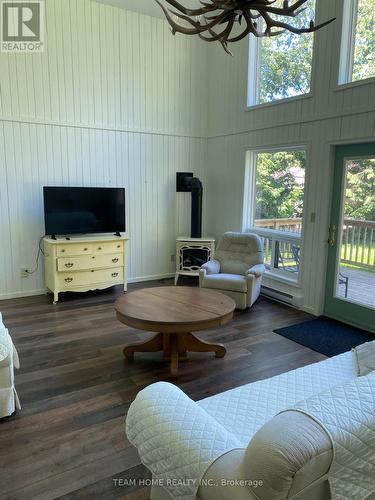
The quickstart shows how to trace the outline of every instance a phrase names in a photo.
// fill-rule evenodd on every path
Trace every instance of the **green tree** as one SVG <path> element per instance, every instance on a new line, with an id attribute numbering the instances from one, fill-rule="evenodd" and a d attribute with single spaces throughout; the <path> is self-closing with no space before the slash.
<path id="1" fill-rule="evenodd" d="M 304 183 L 306 159 L 306 155 L 304 151 L 283 151 L 285 152 L 265 153 L 258 153 L 257 158 L 256 201 L 256 219 L 289 218 L 302 217 L 303 211 Z"/>
<path id="2" fill-rule="evenodd" d="M 371 221 L 375 221 L 375 159 L 369 159 L 367 160 L 353 160 L 348 163 L 347 170 L 345 206 L 345 217 L 357 219 L 361 219 Z"/>
<path id="3" fill-rule="evenodd" d="M 310 86 L 313 50 L 313 34 L 304 34 L 299 36 L 289 32 L 283 34 L 275 37 L 261 39 L 260 80 L 259 90 L 260 94 L 259 99 L 261 103 L 307 93 L 310 91 Z M 297 18 L 292 21 L 294 25 L 300 27 L 308 26 L 310 21 L 315 18 L 315 0 L 309 0 L 306 5 L 307 7 Z M 282 0 L 277 0 L 275 5 L 282 6 Z M 285 21 L 290 23 L 290 19 L 280 17 L 280 20 Z"/>
<path id="4" fill-rule="evenodd" d="M 353 71 L 352 78 L 354 81 L 372 77 L 375 77 L 375 0 L 358 0 L 358 7 L 357 22 L 355 36 L 355 44 L 353 62 Z"/>

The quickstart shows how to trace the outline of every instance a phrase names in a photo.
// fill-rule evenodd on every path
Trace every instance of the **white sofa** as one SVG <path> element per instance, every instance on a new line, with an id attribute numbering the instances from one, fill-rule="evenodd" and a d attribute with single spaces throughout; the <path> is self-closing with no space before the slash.
<path id="1" fill-rule="evenodd" d="M 14 383 L 14 368 L 19 368 L 19 361 L 17 351 L 7 330 L 2 321 L 2 316 L 0 312 L 0 418 L 9 416 L 14 412 L 16 408 L 20 409 L 21 408 Z"/>
<path id="2" fill-rule="evenodd" d="M 192 401 L 179 389 L 171 384 L 161 383 L 153 384 L 140 392 L 130 408 L 126 425 L 128 438 L 137 447 L 143 462 L 154 474 L 156 470 L 164 471 L 164 478 L 169 476 L 188 477 L 203 465 L 203 480 L 196 494 L 198 500 L 278 500 L 290 498 L 305 500 L 328 500 L 330 496 L 328 475 L 333 459 L 333 445 L 328 433 L 319 423 L 305 413 L 289 410 L 300 402 L 334 388 L 345 386 L 358 380 L 357 365 L 352 351 L 341 355 L 267 379 L 246 385 L 197 402 Z M 169 500 L 173 498 L 192 498 L 182 495 L 171 496 L 170 491 L 159 483 L 152 486 L 151 500 Z M 238 485 L 235 481 L 257 480 L 252 484 Z M 220 486 L 222 479 L 227 479 L 227 484 Z"/>
<path id="3" fill-rule="evenodd" d="M 220 239 L 214 258 L 201 267 L 199 275 L 199 286 L 202 288 L 207 288 L 216 290 L 229 296 L 236 302 L 237 309 L 245 309 L 252 306 L 259 296 L 261 288 L 262 278 L 265 271 L 264 261 L 263 244 L 261 239 L 256 234 L 246 233 L 227 232 Z"/>

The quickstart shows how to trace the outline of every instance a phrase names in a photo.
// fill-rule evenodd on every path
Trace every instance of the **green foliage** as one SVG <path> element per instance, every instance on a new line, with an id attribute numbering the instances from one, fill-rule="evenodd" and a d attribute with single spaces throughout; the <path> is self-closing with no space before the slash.
<path id="1" fill-rule="evenodd" d="M 266 38 L 261 40 L 261 57 L 259 90 L 260 94 L 259 99 L 261 103 L 303 94 L 308 93 L 310 88 L 313 46 L 313 34 L 304 34 L 299 36 L 289 32 L 285 33 L 276 37 Z M 308 0 L 307 7 L 297 18 L 291 21 L 295 26 L 302 27 L 308 26 L 310 21 L 315 18 L 315 0 Z M 290 19 L 280 17 L 280 20 L 291 23 Z M 277 0 L 275 5 L 282 6 L 282 0 Z"/>
<path id="2" fill-rule="evenodd" d="M 261 49 L 259 83 L 259 102 L 262 103 L 308 93 L 310 89 L 314 34 L 304 34 L 300 36 L 287 32 L 280 36 L 260 39 Z M 353 59 L 353 72 L 352 77 L 354 81 L 375 76 L 375 0 L 358 0 L 358 11 Z M 299 27 L 308 26 L 311 19 L 315 18 L 315 0 L 308 0 L 307 7 L 292 23 Z M 291 19 L 280 17 L 280 20 L 290 23 Z M 275 5 L 282 6 L 283 0 L 277 0 Z"/>
<path id="3" fill-rule="evenodd" d="M 375 221 L 375 159 L 369 159 L 367 160 L 352 160 L 348 162 L 347 169 L 345 208 L 345 217 L 357 219 L 361 219 L 371 221 Z"/>
<path id="4" fill-rule="evenodd" d="M 265 153 L 258 153 L 257 158 L 256 201 L 256 219 L 290 218 L 302 217 L 303 209 L 304 185 L 304 174 L 306 162 L 306 153 L 303 151 L 283 151 L 285 152 Z"/>
<path id="5" fill-rule="evenodd" d="M 355 45 L 353 63 L 353 71 L 352 78 L 354 81 L 372 77 L 375 77 L 375 0 L 358 0 L 358 8 L 357 23 L 355 37 Z"/>

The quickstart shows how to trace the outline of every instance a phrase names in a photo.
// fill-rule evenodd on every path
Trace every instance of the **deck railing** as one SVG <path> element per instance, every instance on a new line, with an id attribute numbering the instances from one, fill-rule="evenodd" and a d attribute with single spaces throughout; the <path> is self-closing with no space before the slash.
<path id="1" fill-rule="evenodd" d="M 364 268 L 365 269 L 374 268 L 375 264 L 375 222 L 348 218 L 344 220 L 341 249 L 341 261 L 342 263 Z M 268 230 L 284 231 L 288 233 L 296 233 L 301 235 L 302 227 L 302 218 L 289 219 L 284 217 L 279 219 L 260 219 L 255 221 L 256 227 Z M 265 250 L 266 256 L 271 253 L 270 238 L 265 237 Z"/>

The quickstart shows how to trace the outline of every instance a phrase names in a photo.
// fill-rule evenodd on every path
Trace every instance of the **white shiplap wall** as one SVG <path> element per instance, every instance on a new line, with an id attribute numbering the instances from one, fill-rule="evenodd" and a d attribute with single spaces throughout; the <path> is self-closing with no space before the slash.
<path id="1" fill-rule="evenodd" d="M 41 54 L 26 55 L 0 54 L 0 298 L 37 293 L 44 289 L 42 267 L 33 277 L 20 278 L 20 267 L 33 267 L 39 238 L 43 233 L 42 185 L 126 186 L 127 190 L 127 227 L 130 238 L 130 279 L 139 279 L 167 275 L 173 271 L 174 265 L 171 261 L 177 234 L 189 233 L 189 195 L 175 193 L 175 172 L 179 170 L 193 171 L 205 181 L 207 154 L 207 105 L 206 84 L 207 46 L 196 38 L 172 37 L 164 21 L 87 0 L 46 0 L 46 51 Z"/>
<path id="2" fill-rule="evenodd" d="M 209 157 L 207 208 L 210 232 L 217 237 L 227 230 L 241 230 L 242 222 L 245 163 L 245 153 L 246 149 L 306 144 L 309 152 L 308 173 L 308 184 L 305 202 L 305 222 L 302 283 L 299 291 L 304 297 L 304 308 L 317 314 L 322 313 L 325 279 L 325 273 L 332 173 L 332 148 L 334 144 L 360 142 L 375 140 L 375 81 L 363 82 L 359 85 L 337 88 L 341 21 L 343 2 L 339 0 L 317 0 L 319 20 L 337 17 L 335 24 L 317 33 L 315 39 L 312 91 L 310 96 L 294 99 L 246 110 L 248 45 L 247 41 L 234 46 L 234 57 L 229 57 L 218 47 L 213 47 L 209 54 L 209 139 L 208 143 Z M 287 292 L 293 292 L 293 288 L 274 282 L 274 286 Z M 310 222 L 311 213 L 316 214 L 316 223 Z"/>

